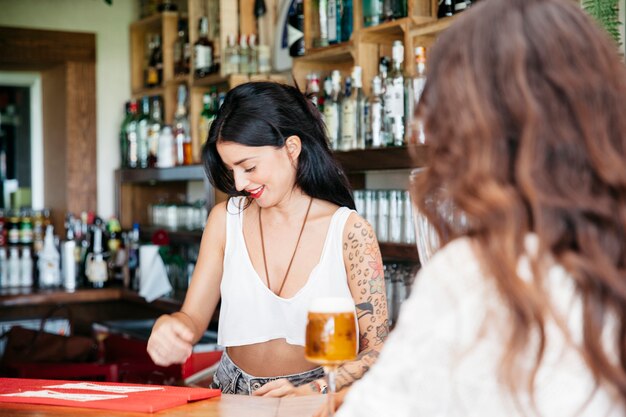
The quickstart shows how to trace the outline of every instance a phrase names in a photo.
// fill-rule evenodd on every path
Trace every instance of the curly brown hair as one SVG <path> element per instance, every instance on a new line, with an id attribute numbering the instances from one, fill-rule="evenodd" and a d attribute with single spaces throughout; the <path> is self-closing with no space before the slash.
<path id="1" fill-rule="evenodd" d="M 545 325 L 551 311 L 540 259 L 533 261 L 533 281 L 523 280 L 517 273 L 518 260 L 524 252 L 524 237 L 532 232 L 539 238 L 539 251 L 567 269 L 582 305 L 583 356 L 597 382 L 615 386 L 626 406 L 626 71 L 613 41 L 571 0 L 485 0 L 477 3 L 437 39 L 430 53 L 426 85 L 418 113 L 424 123 L 430 154 L 430 166 L 416 186 L 420 195 L 432 195 L 444 187 L 453 203 L 466 214 L 470 227 L 462 233 L 472 237 L 483 269 L 492 277 L 510 312 L 510 332 L 500 368 L 509 387 L 515 392 L 526 388 L 532 395 L 535 375 L 542 361 L 545 344 Z M 457 237 L 432 206 L 421 202 L 419 207 L 449 240 Z M 535 359 L 534 369 L 525 371 L 521 357 L 530 351 Z"/>

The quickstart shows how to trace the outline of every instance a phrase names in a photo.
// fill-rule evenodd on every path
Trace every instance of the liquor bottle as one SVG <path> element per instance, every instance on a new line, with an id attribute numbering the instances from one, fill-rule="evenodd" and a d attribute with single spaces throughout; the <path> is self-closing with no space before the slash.
<path id="1" fill-rule="evenodd" d="M 366 140 L 366 147 L 381 147 L 387 143 L 387 139 L 384 135 L 383 124 L 384 113 L 382 93 L 382 86 L 381 79 L 377 74 L 372 80 L 372 93 L 369 99 L 369 110 L 368 133 Z"/>
<path id="2" fill-rule="evenodd" d="M 327 16 L 328 38 L 328 44 L 334 44 L 340 42 L 341 36 L 341 21 L 339 15 L 340 0 L 327 0 Z"/>
<path id="3" fill-rule="evenodd" d="M 191 144 L 191 140 L 189 127 L 189 123 L 187 115 L 186 103 L 187 91 L 185 85 L 181 84 L 178 88 L 178 98 L 177 109 L 175 114 L 173 132 L 176 145 L 176 161 L 177 165 L 188 165 L 192 164 Z"/>
<path id="4" fill-rule="evenodd" d="M 256 35 L 251 33 L 248 39 L 249 53 L 249 74 L 252 75 L 258 74 L 258 48 L 256 44 Z"/>
<path id="5" fill-rule="evenodd" d="M 381 0 L 363 0 L 362 6 L 363 8 L 364 26 L 367 27 L 374 26 L 380 24 L 380 20 L 382 12 L 381 4 Z"/>
<path id="6" fill-rule="evenodd" d="M 288 13 L 288 21 L 287 32 L 289 51 L 289 55 L 293 57 L 303 56 L 305 52 L 304 37 L 304 17 L 303 0 L 293 0 Z"/>
<path id="7" fill-rule="evenodd" d="M 471 1 L 465 0 L 454 0 L 454 14 L 455 14 L 459 13 L 465 10 L 471 5 Z"/>
<path id="8" fill-rule="evenodd" d="M 356 102 L 356 98 L 353 96 L 352 87 L 352 79 L 348 76 L 345 80 L 345 84 L 344 95 L 341 104 L 341 150 L 347 151 L 356 148 L 357 132 Z"/>
<path id="9" fill-rule="evenodd" d="M 0 247 L 0 288 L 7 288 L 9 287 L 8 264 L 6 248 L 4 247 Z"/>
<path id="10" fill-rule="evenodd" d="M 353 28 L 353 0 L 341 0 L 341 41 L 344 42 L 349 41 L 352 34 Z"/>
<path id="11" fill-rule="evenodd" d="M 39 254 L 38 264 L 39 274 L 39 286 L 43 288 L 55 287 L 60 285 L 60 270 L 59 265 L 60 255 L 54 243 L 53 226 L 51 225 L 47 225 L 44 240 L 44 245 L 42 250 Z"/>
<path id="12" fill-rule="evenodd" d="M 258 46 L 258 69 L 259 73 L 267 73 L 271 71 L 271 50 L 270 45 L 272 42 L 272 22 L 270 22 L 271 16 L 266 12 L 268 11 L 264 0 L 255 0 L 254 7 L 254 14 L 257 20 Z"/>
<path id="13" fill-rule="evenodd" d="M 129 282 L 127 287 L 134 290 L 139 290 L 139 281 L 138 277 L 139 263 L 139 253 L 140 241 L 139 224 L 134 222 L 132 232 L 129 232 L 128 257 L 129 278 Z"/>
<path id="14" fill-rule="evenodd" d="M 137 159 L 138 167 L 143 168 L 148 168 L 149 140 L 150 108 L 149 97 L 145 95 L 142 99 L 142 111 L 137 121 Z"/>
<path id="15" fill-rule="evenodd" d="M 319 33 L 319 37 L 316 41 L 316 47 L 325 47 L 329 45 L 329 37 L 328 14 L 328 0 L 319 0 L 318 5 L 318 13 Z"/>
<path id="16" fill-rule="evenodd" d="M 15 210 L 11 210 L 8 214 L 7 221 L 7 241 L 9 246 L 15 246 L 19 245 L 20 239 L 20 219 L 19 212 Z"/>
<path id="17" fill-rule="evenodd" d="M 189 60 L 190 56 L 189 47 L 189 43 L 187 25 L 187 21 L 183 19 L 179 19 L 178 26 L 177 38 L 174 45 L 174 69 L 175 75 L 185 75 L 189 73 Z"/>
<path id="18" fill-rule="evenodd" d="M 159 137 L 159 141 L 157 161 L 157 166 L 160 168 L 170 168 L 176 166 L 176 147 L 174 135 L 173 135 L 171 126 L 167 125 L 164 125 L 161 130 Z"/>
<path id="19" fill-rule="evenodd" d="M 440 18 L 449 17 L 453 15 L 454 11 L 452 1 L 454 0 L 439 0 L 438 7 L 438 12 L 437 17 Z"/>
<path id="20" fill-rule="evenodd" d="M 69 291 L 72 291 L 76 289 L 78 285 L 78 264 L 80 254 L 77 247 L 77 241 L 76 243 L 73 223 L 74 223 L 73 215 L 70 212 L 66 217 L 66 239 L 61 244 L 61 264 L 62 284 L 65 289 Z"/>
<path id="21" fill-rule="evenodd" d="M 230 33 L 227 37 L 227 46 L 225 50 L 224 65 L 223 69 L 225 75 L 236 74 L 239 70 L 239 53 L 238 48 L 236 44 L 235 37 Z"/>
<path id="22" fill-rule="evenodd" d="M 103 288 L 108 279 L 107 263 L 104 259 L 102 236 L 103 236 L 102 229 L 100 225 L 95 224 L 93 230 L 93 242 L 92 251 L 87 255 L 85 273 L 88 281 L 93 288 Z"/>
<path id="23" fill-rule="evenodd" d="M 131 100 L 130 105 L 130 109 L 131 117 L 126 127 L 126 135 L 128 143 L 128 168 L 135 168 L 139 167 L 138 154 L 138 128 L 137 124 L 139 116 L 138 115 L 138 105 L 135 100 Z"/>
<path id="24" fill-rule="evenodd" d="M 123 274 L 123 267 L 127 264 L 126 253 L 122 240 L 122 230 L 119 221 L 113 217 L 106 223 L 106 230 L 108 234 L 107 246 L 108 252 L 108 260 L 107 264 L 109 281 L 115 286 L 123 286 L 124 277 Z"/>
<path id="25" fill-rule="evenodd" d="M 392 49 L 392 69 L 386 81 L 385 87 L 384 100 L 385 112 L 392 124 L 391 139 L 393 140 L 387 145 L 400 146 L 404 144 L 404 116 L 405 112 L 404 107 L 405 102 L 404 98 L 405 92 L 404 77 L 402 67 L 404 56 L 404 48 L 401 41 L 394 41 Z"/>
<path id="26" fill-rule="evenodd" d="M 129 168 L 129 145 L 127 135 L 127 126 L 133 116 L 130 110 L 130 101 L 125 103 L 125 115 L 120 127 L 119 139 L 120 143 L 120 150 L 121 168 Z"/>
<path id="27" fill-rule="evenodd" d="M 422 46 L 415 47 L 416 71 L 416 76 L 408 80 L 406 115 L 406 125 L 407 137 L 410 143 L 424 143 L 425 139 L 424 131 L 421 122 L 414 123 L 414 113 L 420 100 L 426 81 L 426 63 L 425 48 Z"/>
<path id="28" fill-rule="evenodd" d="M 194 74 L 196 78 L 201 78 L 206 76 L 214 71 L 214 45 L 208 36 L 208 20 L 206 16 L 202 16 L 199 21 L 199 38 L 194 44 Z"/>
<path id="29" fill-rule="evenodd" d="M 239 74 L 249 74 L 250 58 L 250 53 L 246 36 L 242 34 L 240 37 L 239 48 Z"/>
<path id="30" fill-rule="evenodd" d="M 150 43 L 150 52 L 148 64 L 146 71 L 146 87 L 155 87 L 161 85 L 162 79 L 163 61 L 160 35 L 154 34 Z"/>
<path id="31" fill-rule="evenodd" d="M 384 56 L 380 58 L 379 63 L 379 75 L 381 79 L 381 87 L 382 87 L 381 91 L 384 96 L 385 88 L 389 71 L 390 63 L 390 59 L 386 56 Z"/>
<path id="32" fill-rule="evenodd" d="M 19 287 L 20 283 L 20 271 L 19 248 L 16 246 L 9 248 L 9 257 L 7 263 L 7 277 L 8 287 Z"/>
<path id="33" fill-rule="evenodd" d="M 306 88 L 307 96 L 309 96 L 311 101 L 316 107 L 320 108 L 320 102 L 319 97 L 320 93 L 319 76 L 315 73 L 311 73 L 307 75 L 307 86 Z"/>
<path id="34" fill-rule="evenodd" d="M 32 211 L 29 209 L 24 209 L 21 214 L 20 223 L 20 244 L 26 246 L 30 247 L 33 243 L 33 226 Z"/>
<path id="35" fill-rule="evenodd" d="M 203 96 L 203 108 L 200 117 L 199 131 L 200 139 L 202 145 L 208 138 L 209 131 L 212 123 L 215 118 L 216 114 L 214 107 L 214 103 L 216 100 L 217 94 L 215 88 L 213 88 L 211 93 L 205 93 Z"/>
<path id="36" fill-rule="evenodd" d="M 163 123 L 162 121 L 161 106 L 159 96 L 154 96 L 152 99 L 152 109 L 151 116 L 148 121 L 148 167 L 152 168 L 157 166 L 157 161 L 160 131 Z"/>
<path id="37" fill-rule="evenodd" d="M 357 149 L 365 149 L 366 127 L 367 114 L 369 113 L 369 106 L 362 88 L 362 68 L 359 66 L 355 66 L 352 71 L 353 89 L 353 93 L 356 106 L 355 105 L 356 127 L 356 143 L 355 145 Z"/>
<path id="38" fill-rule="evenodd" d="M 339 138 L 339 115 L 340 111 L 338 106 L 333 97 L 333 83 L 331 77 L 326 77 L 324 84 L 324 90 L 325 94 L 323 114 L 326 127 L 330 143 L 332 149 L 337 149 Z"/>
<path id="39" fill-rule="evenodd" d="M 332 108 L 336 109 L 336 112 L 333 112 L 334 118 L 336 115 L 336 122 L 334 122 L 336 127 L 336 131 L 334 133 L 335 140 L 332 144 L 334 150 L 341 150 L 341 140 L 342 134 L 341 130 L 342 126 L 342 122 L 341 105 L 343 97 L 341 87 L 342 82 L 341 77 L 341 73 L 337 70 L 333 70 L 331 74 L 332 88 L 331 100 L 331 104 Z"/>

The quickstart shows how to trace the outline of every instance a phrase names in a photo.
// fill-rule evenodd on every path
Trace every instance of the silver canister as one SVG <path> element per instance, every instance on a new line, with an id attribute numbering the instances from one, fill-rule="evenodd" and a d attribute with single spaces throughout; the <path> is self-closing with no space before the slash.
<path id="1" fill-rule="evenodd" d="M 412 244 L 416 243 L 415 226 L 413 219 L 413 209 L 412 202 L 410 196 L 409 191 L 403 191 L 402 194 L 403 218 L 404 225 L 403 226 L 403 240 L 405 243 Z"/>
<path id="2" fill-rule="evenodd" d="M 391 190 L 389 193 L 389 241 L 396 243 L 401 243 L 402 241 L 403 216 L 401 190 Z"/>
<path id="3" fill-rule="evenodd" d="M 378 233 L 377 229 L 378 215 L 378 207 L 375 190 L 365 190 L 365 209 L 366 219 L 373 229 L 374 233 Z"/>

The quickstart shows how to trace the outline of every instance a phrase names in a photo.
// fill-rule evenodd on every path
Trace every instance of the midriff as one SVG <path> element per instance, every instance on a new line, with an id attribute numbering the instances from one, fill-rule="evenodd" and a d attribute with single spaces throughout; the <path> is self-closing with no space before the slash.
<path id="1" fill-rule="evenodd" d="M 234 363 L 244 371 L 249 374 L 258 377 L 269 377 L 296 374 L 308 371 L 318 366 L 306 360 L 304 347 L 295 345 L 288 344 L 284 339 L 275 339 L 266 342 L 248 345 L 228 347 L 227 350 L 228 354 Z"/>

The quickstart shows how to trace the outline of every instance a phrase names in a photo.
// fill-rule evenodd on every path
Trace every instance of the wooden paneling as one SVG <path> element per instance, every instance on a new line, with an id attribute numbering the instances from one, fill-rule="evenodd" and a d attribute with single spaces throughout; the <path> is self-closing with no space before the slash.
<path id="1" fill-rule="evenodd" d="M 53 31 L 17 28 L 11 27 L 0 27 L 0 65 L 8 65 L 36 67 L 49 67 L 70 61 L 79 62 L 95 62 L 96 55 L 95 50 L 95 34 L 88 33 Z"/>
<path id="2" fill-rule="evenodd" d="M 66 210 L 75 213 L 86 210 L 97 211 L 97 196 L 94 192 L 97 188 L 96 135 L 95 62 L 69 62 L 66 66 L 66 85 L 67 95 L 65 144 L 67 179 L 66 187 L 67 203 Z"/>

